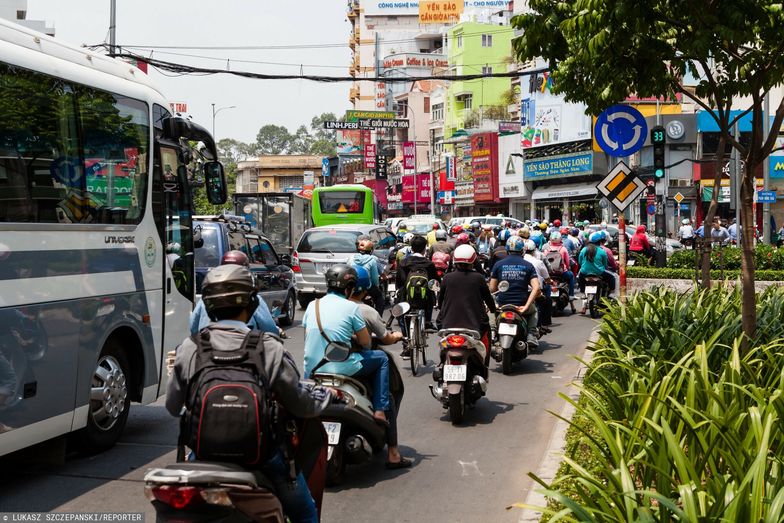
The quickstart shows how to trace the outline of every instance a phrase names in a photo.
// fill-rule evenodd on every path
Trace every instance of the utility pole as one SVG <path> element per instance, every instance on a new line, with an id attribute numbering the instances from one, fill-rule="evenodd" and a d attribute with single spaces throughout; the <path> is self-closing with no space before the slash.
<path id="1" fill-rule="evenodd" d="M 110 55 L 113 56 L 116 50 L 116 0 L 110 0 L 110 15 L 109 38 L 109 47 Z"/>
<path id="2" fill-rule="evenodd" d="M 763 243 L 767 244 L 771 244 L 771 236 L 774 231 L 771 231 L 770 208 L 770 203 L 763 203 L 762 231 L 763 235 Z M 770 132 L 770 93 L 768 92 L 764 96 L 763 111 L 763 131 L 762 142 L 765 143 Z M 769 165 L 769 160 L 766 158 L 763 163 L 763 190 L 769 191 L 770 180 Z"/>

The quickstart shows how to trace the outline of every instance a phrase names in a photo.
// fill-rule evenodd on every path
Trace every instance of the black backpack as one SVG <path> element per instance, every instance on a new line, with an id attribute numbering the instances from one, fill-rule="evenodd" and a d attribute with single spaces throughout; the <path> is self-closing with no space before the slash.
<path id="1" fill-rule="evenodd" d="M 427 296 L 429 291 L 428 286 L 429 281 L 427 271 L 421 268 L 417 268 L 410 271 L 405 284 L 405 299 L 413 309 L 424 309 L 427 305 Z"/>
<path id="2" fill-rule="evenodd" d="M 248 333 L 238 349 L 231 351 L 217 351 L 210 344 L 210 331 L 205 329 L 190 338 L 197 346 L 195 357 L 193 377 L 189 384 L 186 406 L 187 410 L 182 419 L 182 440 L 194 453 L 197 460 L 225 462 L 247 465 L 263 463 L 270 457 L 274 439 L 272 424 L 274 403 L 271 399 L 270 385 L 264 370 L 262 359 L 263 344 L 261 340 L 262 332 L 253 330 Z"/>

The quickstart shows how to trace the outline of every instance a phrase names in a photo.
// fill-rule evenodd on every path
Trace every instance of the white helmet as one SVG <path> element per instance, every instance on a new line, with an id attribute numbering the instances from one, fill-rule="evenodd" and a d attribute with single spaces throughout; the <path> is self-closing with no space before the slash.
<path id="1" fill-rule="evenodd" d="M 477 257 L 477 253 L 473 247 L 467 244 L 465 244 L 457 247 L 454 252 L 454 263 L 462 264 L 466 264 L 473 265 Z"/>
<path id="2" fill-rule="evenodd" d="M 525 251 L 528 252 L 532 252 L 537 250 L 537 248 L 535 242 L 529 239 L 525 241 Z"/>
<path id="3" fill-rule="evenodd" d="M 403 237 L 403 242 L 406 244 L 410 244 L 414 237 L 414 234 L 410 232 L 407 232 Z"/>
<path id="4" fill-rule="evenodd" d="M 686 225 L 690 224 L 690 220 L 688 218 L 684 218 L 682 221 L 683 226 L 684 225 Z"/>

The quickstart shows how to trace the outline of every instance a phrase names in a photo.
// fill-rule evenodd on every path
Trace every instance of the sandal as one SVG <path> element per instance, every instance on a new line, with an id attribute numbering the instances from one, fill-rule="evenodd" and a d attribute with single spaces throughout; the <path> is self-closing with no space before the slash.
<path id="1" fill-rule="evenodd" d="M 413 461 L 409 459 L 401 457 L 401 460 L 398 462 L 391 462 L 387 461 L 385 465 L 385 469 L 391 470 L 402 469 L 412 467 Z"/>

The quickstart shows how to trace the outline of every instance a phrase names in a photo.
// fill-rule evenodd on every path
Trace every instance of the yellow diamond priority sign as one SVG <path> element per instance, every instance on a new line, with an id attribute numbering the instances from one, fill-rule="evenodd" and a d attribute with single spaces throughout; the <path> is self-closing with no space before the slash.
<path id="1" fill-rule="evenodd" d="M 673 199 L 679 204 L 682 202 L 685 197 L 679 192 L 674 195 Z"/>
<path id="2" fill-rule="evenodd" d="M 597 190 L 620 211 L 625 210 L 642 192 L 646 187 L 645 183 L 635 175 L 625 162 L 620 161 L 597 186 Z"/>

